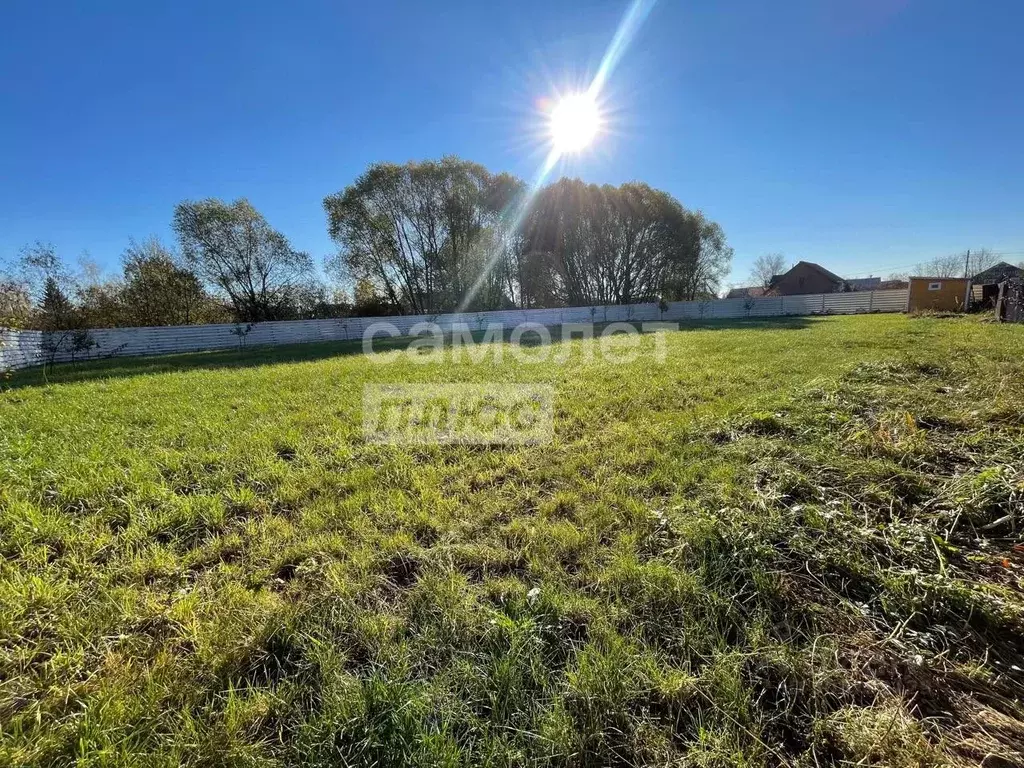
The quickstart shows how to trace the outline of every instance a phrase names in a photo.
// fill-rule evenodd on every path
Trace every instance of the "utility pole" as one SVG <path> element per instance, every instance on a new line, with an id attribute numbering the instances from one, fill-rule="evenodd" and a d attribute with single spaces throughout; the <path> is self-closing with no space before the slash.
<path id="1" fill-rule="evenodd" d="M 970 280 L 970 270 L 969 266 L 970 262 L 970 249 L 967 249 L 965 268 L 966 291 L 964 299 L 964 311 L 969 311 L 971 305 L 972 287 Z"/>

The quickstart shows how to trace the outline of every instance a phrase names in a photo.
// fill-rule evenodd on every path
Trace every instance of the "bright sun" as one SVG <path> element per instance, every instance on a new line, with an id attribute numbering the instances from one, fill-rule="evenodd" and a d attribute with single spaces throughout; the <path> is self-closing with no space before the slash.
<path id="1" fill-rule="evenodd" d="M 575 93 L 563 97 L 554 107 L 550 116 L 550 132 L 555 149 L 560 153 L 577 152 L 589 145 L 599 131 L 601 124 L 600 112 L 594 98 L 586 93 Z"/>

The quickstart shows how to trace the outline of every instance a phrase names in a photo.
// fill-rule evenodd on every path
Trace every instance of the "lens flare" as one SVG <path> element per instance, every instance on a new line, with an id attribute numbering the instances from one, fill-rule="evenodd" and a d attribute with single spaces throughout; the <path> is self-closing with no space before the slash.
<path id="1" fill-rule="evenodd" d="M 600 111 L 595 100 L 588 92 L 571 94 L 564 97 L 555 105 L 550 116 L 550 128 L 551 138 L 555 149 L 562 153 L 578 152 L 588 146 L 599 132 L 601 125 Z"/>
<path id="2" fill-rule="evenodd" d="M 601 62 L 599 69 L 586 91 L 563 97 L 551 109 L 549 126 L 551 145 L 544 161 L 526 192 L 504 210 L 502 216 L 511 232 L 517 230 L 525 218 L 536 195 L 563 156 L 581 150 L 591 143 L 602 128 L 601 111 L 598 106 L 598 100 L 609 78 L 658 0 L 632 0 L 619 24 Z M 488 256 L 484 267 L 455 311 L 461 313 L 467 310 L 502 254 L 496 247 Z M 538 103 L 538 107 L 545 111 L 548 103 L 544 100 Z"/>

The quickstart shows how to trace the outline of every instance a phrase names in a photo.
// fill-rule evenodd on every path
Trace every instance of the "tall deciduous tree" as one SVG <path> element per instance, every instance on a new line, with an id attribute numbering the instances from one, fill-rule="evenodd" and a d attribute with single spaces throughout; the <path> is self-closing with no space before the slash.
<path id="1" fill-rule="evenodd" d="M 33 304 L 38 305 L 42 302 L 47 282 L 52 280 L 66 296 L 74 291 L 74 285 L 69 268 L 57 251 L 53 244 L 37 241 L 33 244 L 25 246 L 20 249 L 17 259 L 8 268 L 10 279 L 18 285 L 29 297 Z"/>
<path id="2" fill-rule="evenodd" d="M 283 235 L 271 227 L 260 213 L 244 198 L 229 204 L 215 198 L 199 201 L 185 201 L 176 206 L 173 225 L 187 262 L 203 280 L 227 296 L 237 320 L 245 322 L 285 319 L 295 316 L 295 305 L 299 294 L 312 280 L 312 261 L 307 254 L 294 250 Z"/>
<path id="3" fill-rule="evenodd" d="M 175 257 L 156 237 L 139 242 L 132 241 L 122 257 L 124 276 L 122 299 L 128 318 L 133 325 L 148 326 L 185 325 L 204 321 L 209 299 L 198 276 Z"/>
<path id="4" fill-rule="evenodd" d="M 600 187 L 564 178 L 540 191 L 523 227 L 528 266 L 522 294 L 536 297 L 540 306 L 563 305 L 612 304 L 689 299 L 714 293 L 728 268 L 732 252 L 726 244 L 721 228 L 698 212 L 690 212 L 668 194 L 639 183 Z"/>
<path id="5" fill-rule="evenodd" d="M 77 303 L 82 325 L 89 328 L 119 327 L 135 325 L 124 302 L 123 285 L 117 280 L 95 281 L 80 287 L 77 292 Z"/>
<path id="6" fill-rule="evenodd" d="M 937 277 L 948 278 L 964 276 L 966 265 L 966 253 L 961 254 L 951 254 L 935 258 L 929 261 L 917 264 L 915 271 L 915 276 L 928 277 Z"/>
<path id="7" fill-rule="evenodd" d="M 498 278 L 478 282 L 481 277 L 488 278 L 492 271 L 487 269 L 507 245 L 502 226 L 502 212 L 521 188 L 521 183 L 509 175 L 493 175 L 480 165 L 450 156 L 440 160 L 398 165 L 386 163 L 374 164 L 348 188 L 324 199 L 329 233 L 341 248 L 332 268 L 354 282 L 365 281 L 372 284 L 377 295 L 386 303 L 416 313 L 434 313 L 459 306 L 474 287 L 477 293 L 492 294 L 501 289 Z M 489 294 L 488 303 L 500 300 Z"/>
<path id="8" fill-rule="evenodd" d="M 1000 258 L 991 250 L 987 248 L 971 249 L 968 260 L 968 254 L 964 254 L 964 263 L 969 265 L 969 276 L 973 276 L 982 272 L 994 266 L 1000 262 Z"/>
<path id="9" fill-rule="evenodd" d="M 785 272 L 787 268 L 787 261 L 784 255 L 780 253 L 770 253 L 758 257 L 754 262 L 751 269 L 750 280 L 754 285 L 767 289 L 770 285 L 772 278 Z"/>
<path id="10" fill-rule="evenodd" d="M 31 299 L 23 286 L 15 281 L 0 277 L 0 328 L 9 327 L 21 327 L 28 321 L 32 307 Z"/>

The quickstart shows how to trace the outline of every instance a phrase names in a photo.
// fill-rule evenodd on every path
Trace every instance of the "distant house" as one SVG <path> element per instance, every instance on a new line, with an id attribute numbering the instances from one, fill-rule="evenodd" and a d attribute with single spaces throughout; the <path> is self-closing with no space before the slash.
<path id="1" fill-rule="evenodd" d="M 844 280 L 847 290 L 854 291 L 875 290 L 879 290 L 882 280 L 880 277 L 869 277 L 867 278 L 857 278 Z"/>
<path id="2" fill-rule="evenodd" d="M 869 291 L 903 289 L 908 287 L 908 282 L 897 280 L 883 280 L 879 277 L 844 279 L 814 262 L 800 261 L 785 273 L 773 276 L 767 288 L 755 287 L 732 288 L 725 297 L 731 299 L 758 298 L 776 296 L 820 294 L 855 291 Z"/>
<path id="3" fill-rule="evenodd" d="M 976 275 L 972 279 L 973 285 L 992 285 L 997 284 L 1012 278 L 1019 278 L 1024 277 L 1024 269 L 1005 262 L 1001 262 L 993 266 Z"/>
<path id="4" fill-rule="evenodd" d="M 773 277 L 766 292 L 767 295 L 781 296 L 832 293 L 841 291 L 846 281 L 823 267 L 812 262 L 800 261 L 787 272 Z"/>
<path id="5" fill-rule="evenodd" d="M 729 291 L 725 298 L 729 299 L 746 298 L 759 298 L 765 296 L 765 289 L 761 287 L 743 287 L 739 288 L 734 288 Z"/>

